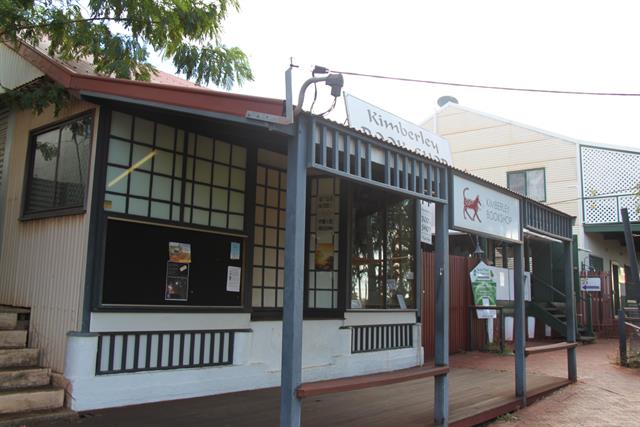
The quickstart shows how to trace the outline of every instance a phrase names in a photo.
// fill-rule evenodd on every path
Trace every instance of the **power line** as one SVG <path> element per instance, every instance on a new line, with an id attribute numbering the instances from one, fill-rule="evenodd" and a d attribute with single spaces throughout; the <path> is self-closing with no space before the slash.
<path id="1" fill-rule="evenodd" d="M 604 96 L 613 96 L 636 97 L 640 97 L 640 93 L 604 92 L 574 91 L 563 90 L 543 89 L 525 88 L 501 86 L 497 86 L 450 82 L 428 80 L 400 77 L 346 71 L 332 70 L 330 72 L 359 77 L 365 77 L 379 79 L 416 83 L 460 87 L 509 91 L 558 94 L 581 95 Z"/>

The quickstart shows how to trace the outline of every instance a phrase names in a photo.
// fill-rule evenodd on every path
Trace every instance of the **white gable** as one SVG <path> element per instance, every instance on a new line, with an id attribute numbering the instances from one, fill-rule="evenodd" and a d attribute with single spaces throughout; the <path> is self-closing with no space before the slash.
<path id="1" fill-rule="evenodd" d="M 4 92 L 3 87 L 13 89 L 29 82 L 44 75 L 40 70 L 21 57 L 11 49 L 2 43 L 0 43 L 0 93 Z"/>

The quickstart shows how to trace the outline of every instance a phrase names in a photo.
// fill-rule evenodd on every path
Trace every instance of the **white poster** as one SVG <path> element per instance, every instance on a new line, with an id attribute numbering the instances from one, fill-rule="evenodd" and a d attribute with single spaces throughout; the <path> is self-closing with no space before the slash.
<path id="1" fill-rule="evenodd" d="M 423 201 L 421 201 L 421 210 L 420 208 L 421 216 L 421 242 L 432 245 L 432 236 L 435 232 L 435 203 L 431 203 Z"/>
<path id="2" fill-rule="evenodd" d="M 367 134 L 384 140 L 420 155 L 429 158 L 452 165 L 451 151 L 449 144 L 445 139 L 421 127 L 348 94 L 344 95 L 348 120 L 350 126 Z"/>
<path id="3" fill-rule="evenodd" d="M 459 230 L 515 242 L 520 242 L 521 227 L 520 222 L 520 208 L 519 199 L 502 193 L 454 174 L 453 179 L 453 227 Z"/>
<path id="4" fill-rule="evenodd" d="M 229 292 L 240 292 L 241 274 L 241 268 L 234 266 L 228 266 L 227 279 L 226 290 Z"/>

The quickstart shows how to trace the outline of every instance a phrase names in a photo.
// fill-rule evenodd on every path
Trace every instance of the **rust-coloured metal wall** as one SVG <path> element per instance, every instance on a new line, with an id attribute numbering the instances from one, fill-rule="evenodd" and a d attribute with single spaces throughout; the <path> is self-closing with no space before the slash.
<path id="1" fill-rule="evenodd" d="M 613 307 L 611 283 L 609 273 L 605 272 L 596 275 L 590 275 L 590 277 L 599 277 L 601 282 L 601 292 L 580 292 L 580 298 L 577 305 L 577 313 L 579 325 L 586 327 L 587 319 L 587 307 L 586 298 L 589 294 L 592 299 L 592 322 L 594 331 L 600 336 L 609 336 L 617 334 L 617 324 L 615 321 L 615 313 L 613 313 Z"/>
<path id="2" fill-rule="evenodd" d="M 469 344 L 469 313 L 468 306 L 472 304 L 472 296 L 469 275 L 469 271 L 476 265 L 477 261 L 468 258 L 457 256 L 449 256 L 449 284 L 450 288 L 449 321 L 450 334 L 449 338 L 450 354 L 468 350 Z M 434 314 L 435 310 L 435 265 L 435 256 L 433 252 L 423 252 L 423 274 L 422 337 L 425 355 L 425 360 L 432 360 L 434 356 L 435 328 Z M 484 337 L 483 323 L 474 318 L 472 324 L 474 341 L 473 348 L 480 348 Z"/>

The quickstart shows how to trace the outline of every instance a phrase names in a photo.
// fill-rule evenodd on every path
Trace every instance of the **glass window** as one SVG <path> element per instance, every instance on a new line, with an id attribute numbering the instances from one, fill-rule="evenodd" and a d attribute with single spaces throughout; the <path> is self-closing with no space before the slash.
<path id="1" fill-rule="evenodd" d="M 387 196 L 381 197 L 368 190 L 357 190 L 354 199 L 354 217 L 351 274 L 351 308 L 376 309 L 403 308 L 415 308 L 415 205 L 412 199 L 398 200 Z"/>
<path id="2" fill-rule="evenodd" d="M 507 172 L 507 184 L 509 189 L 524 195 L 534 200 L 543 202 L 546 201 L 545 174 L 545 170 L 544 167 L 539 169 L 535 169 L 511 172 Z"/>
<path id="3" fill-rule="evenodd" d="M 30 146 L 29 173 L 25 199 L 24 216 L 53 213 L 63 210 L 70 209 L 83 209 L 85 201 L 85 194 L 89 170 L 93 119 L 91 113 L 64 123 L 54 128 L 39 133 L 32 136 Z"/>
<path id="4" fill-rule="evenodd" d="M 108 211 L 199 225 L 209 227 L 243 231 L 244 227 L 246 165 L 246 148 L 238 146 L 209 137 L 186 132 L 169 126 L 121 113 L 113 112 L 107 164 L 107 177 L 104 208 Z M 43 163 L 39 175 L 50 174 L 51 165 Z"/>
<path id="5" fill-rule="evenodd" d="M 253 290 L 252 306 L 256 307 L 273 308 L 282 308 L 283 292 L 282 285 L 277 286 L 284 283 L 284 256 L 278 256 L 279 251 L 284 252 L 284 238 L 279 239 L 280 232 L 284 233 L 285 228 L 284 215 L 278 215 L 286 211 L 286 205 L 277 203 L 281 199 L 277 195 L 286 193 L 285 181 L 280 180 L 281 175 L 286 175 L 284 171 L 264 166 L 258 166 L 256 192 L 262 196 L 256 198 L 255 215 L 255 226 L 253 270 L 252 286 Z M 275 194 L 267 204 L 264 195 L 269 192 Z M 234 196 L 231 200 L 231 204 L 239 203 Z M 264 178 L 268 175 L 273 178 L 268 181 Z M 223 156 L 224 152 L 215 152 Z"/>

